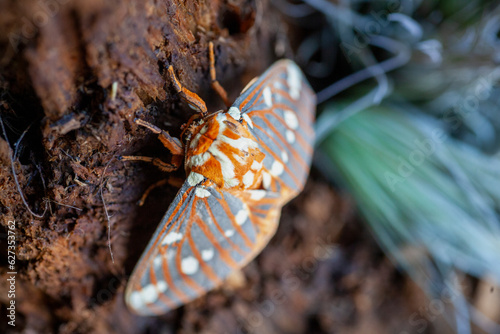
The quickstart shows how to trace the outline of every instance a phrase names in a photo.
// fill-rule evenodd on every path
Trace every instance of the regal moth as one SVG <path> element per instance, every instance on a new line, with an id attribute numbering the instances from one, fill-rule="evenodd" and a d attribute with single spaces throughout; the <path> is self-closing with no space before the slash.
<path id="1" fill-rule="evenodd" d="M 125 300 L 130 309 L 139 315 L 160 315 L 192 300 L 221 285 L 230 273 L 243 267 L 262 250 L 276 231 L 283 206 L 293 198 L 303 189 L 310 167 L 315 137 L 313 127 L 316 97 L 298 66 L 291 60 L 281 60 L 275 63 L 258 78 L 250 82 L 233 104 L 228 109 L 192 118 L 188 124 L 189 134 L 185 136 L 183 142 L 174 140 L 182 150 L 187 178 L 169 207 L 137 264 L 126 287 Z"/>

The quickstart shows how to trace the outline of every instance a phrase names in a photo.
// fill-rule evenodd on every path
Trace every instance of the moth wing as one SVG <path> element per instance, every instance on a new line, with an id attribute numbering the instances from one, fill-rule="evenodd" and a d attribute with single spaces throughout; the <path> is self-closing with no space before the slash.
<path id="1" fill-rule="evenodd" d="M 130 309 L 141 315 L 159 315 L 200 296 L 222 283 L 230 273 L 246 264 L 258 254 L 275 232 L 279 219 L 283 202 L 279 194 L 260 190 L 230 191 L 220 189 L 206 179 L 200 185 L 192 186 L 186 181 L 179 191 L 149 243 L 131 277 L 126 290 L 125 299 Z"/>
<path id="2" fill-rule="evenodd" d="M 316 97 L 301 71 L 293 61 L 287 60 L 279 60 L 257 79 L 246 88 L 233 104 L 232 108 L 237 108 L 248 125 L 251 131 L 258 140 L 260 145 L 266 156 L 263 162 L 266 173 L 263 180 L 264 188 L 274 192 L 278 192 L 287 200 L 292 198 L 303 189 L 310 167 L 315 136 L 313 126 L 315 114 Z"/>

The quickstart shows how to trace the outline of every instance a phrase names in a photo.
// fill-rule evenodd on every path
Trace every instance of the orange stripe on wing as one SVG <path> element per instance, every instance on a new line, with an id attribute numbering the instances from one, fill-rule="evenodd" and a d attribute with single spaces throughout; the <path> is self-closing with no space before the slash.
<path id="1" fill-rule="evenodd" d="M 197 217 L 195 210 L 190 211 L 188 221 L 185 232 L 182 238 L 179 243 L 175 257 L 175 266 L 182 280 L 182 282 L 195 291 L 199 295 L 203 293 L 205 289 L 199 285 L 196 281 L 182 271 L 181 261 L 182 249 L 184 243 L 188 237 L 187 237 L 190 233 L 191 225 L 193 221 L 195 216 Z"/>
<path id="2" fill-rule="evenodd" d="M 263 119 L 266 124 L 271 128 L 279 138 L 281 142 L 278 142 L 269 136 L 277 146 L 281 149 L 284 147 L 279 143 L 285 143 L 287 146 L 289 152 L 292 153 L 294 161 L 299 162 L 303 167 L 306 171 L 309 167 L 307 165 L 294 149 L 284 141 L 284 139 L 281 135 L 271 124 L 267 119 Z M 297 185 L 301 184 L 294 173 L 290 169 L 286 163 L 282 162 L 281 158 L 263 142 L 261 140 L 261 144 L 272 157 L 283 164 L 284 168 L 292 179 Z M 257 128 L 262 131 L 265 131 L 260 126 L 254 125 Z"/>
<path id="3" fill-rule="evenodd" d="M 220 258 L 231 268 L 236 268 L 239 266 L 238 265 L 233 259 L 230 255 L 227 249 L 223 248 L 217 240 L 215 240 L 212 234 L 201 219 L 197 218 L 197 223 L 200 228 L 205 234 L 211 243 L 212 243 L 219 253 Z"/>
<path id="4" fill-rule="evenodd" d="M 208 265 L 206 263 L 202 258 L 200 253 L 196 247 L 195 243 L 191 235 L 189 235 L 188 240 L 190 246 L 196 259 L 197 259 L 206 277 L 208 278 L 216 285 L 220 284 L 222 281 L 215 273 L 212 268 Z"/>
<path id="5" fill-rule="evenodd" d="M 233 249 L 241 255 L 244 255 L 246 252 L 243 250 L 229 238 L 225 236 L 225 232 L 218 223 L 217 220 L 211 211 L 212 210 L 207 210 L 215 226 L 219 232 L 231 246 Z M 208 202 L 205 198 L 201 199 L 204 201 L 206 207 L 208 208 Z M 218 243 L 215 239 L 213 240 L 217 243 Z"/>
<path id="6" fill-rule="evenodd" d="M 240 234 L 244 241 L 246 246 L 251 249 L 253 245 L 252 241 L 250 240 L 246 234 L 242 229 L 236 222 L 236 219 L 224 198 L 224 194 L 220 194 L 222 195 L 222 199 L 221 203 L 220 203 L 226 214 L 230 220 L 232 225 L 237 231 Z"/>
<path id="7" fill-rule="evenodd" d="M 247 97 L 240 105 L 240 110 L 243 112 L 251 108 L 255 104 L 249 105 L 248 102 L 257 94 L 258 94 L 257 98 L 255 100 L 256 102 L 260 100 L 261 95 L 263 94 L 263 90 L 262 87 L 265 86 L 269 86 L 269 82 L 276 78 L 277 77 L 276 72 L 281 72 L 286 73 L 286 72 L 282 70 L 287 68 L 284 66 L 280 66 L 275 68 L 271 72 L 267 74 L 267 80 L 263 80 L 260 84 L 252 88 L 252 90 L 248 90 L 249 93 Z"/>
<path id="8" fill-rule="evenodd" d="M 190 298 L 182 291 L 176 286 L 170 274 L 170 269 L 169 271 L 167 257 L 165 253 L 165 248 L 161 248 L 160 253 L 162 257 L 162 273 L 164 278 L 167 283 L 169 289 L 180 299 L 182 303 L 186 303 L 189 302 Z M 153 266 L 150 267 L 153 268 Z"/>
<path id="9" fill-rule="evenodd" d="M 299 164 L 303 170 L 308 170 L 309 166 L 300 155 L 300 153 L 284 140 L 283 136 L 274 128 L 268 120 L 264 120 L 267 126 L 272 128 L 271 130 L 275 131 L 280 140 L 278 141 L 271 137 L 267 137 L 281 150 L 285 149 L 282 144 L 285 143 L 287 149 L 292 155 L 292 161 Z M 279 158 L 266 144 L 265 146 L 265 142 L 261 141 L 261 146 L 264 146 L 268 152 L 272 155 L 275 160 L 282 161 L 280 156 Z M 312 154 L 312 148 L 309 148 L 310 152 L 306 149 L 301 145 L 307 155 L 308 154 Z M 258 129 L 264 132 L 263 128 L 257 125 L 253 125 Z M 289 170 L 286 163 L 283 162 L 284 166 Z M 295 176 L 294 174 L 289 172 L 292 178 Z M 296 183 L 299 184 L 298 180 Z"/>
<path id="10" fill-rule="evenodd" d="M 189 193 L 192 188 L 185 192 L 181 199 L 168 220 L 164 224 L 165 226 L 162 231 L 158 234 L 158 238 L 154 240 L 150 247 L 147 250 L 144 256 L 144 259 L 149 259 L 151 256 L 151 254 L 161 248 L 158 244 L 161 240 L 160 236 L 163 236 L 169 233 L 173 228 L 177 226 L 177 231 L 182 224 L 176 224 L 183 218 L 183 214 L 186 210 L 188 206 L 185 207 L 180 215 L 176 221 L 173 221 L 174 217 L 182 206 L 186 199 Z M 145 262 L 141 262 L 141 264 Z"/>
<path id="11" fill-rule="evenodd" d="M 282 118 L 270 109 L 265 109 L 261 110 L 255 110 L 250 113 L 256 113 L 255 117 L 256 116 L 263 120 L 266 124 L 266 125 L 272 129 L 274 133 L 277 133 L 280 137 L 281 141 L 285 143 L 290 149 L 290 151 L 293 151 L 293 147 L 289 145 L 287 141 L 285 141 L 281 134 L 272 124 L 266 117 L 262 117 L 266 114 L 272 114 L 285 128 L 289 128 L 288 127 Z M 291 130 L 294 134 L 298 134 L 299 143 L 304 151 L 308 154 L 312 154 L 313 149 L 310 143 L 306 143 L 303 134 L 299 131 Z M 300 130 L 311 129 L 313 127 L 301 127 Z M 266 133 L 262 128 L 257 126 L 260 130 Z M 277 108 L 282 108 L 283 105 L 279 105 Z M 314 136 L 313 132 L 310 136 Z M 297 140 L 297 135 L 296 138 Z"/>
<path id="12" fill-rule="evenodd" d="M 258 117 L 266 123 L 266 126 L 270 127 L 273 132 L 279 135 L 281 142 L 285 143 L 290 149 L 290 151 L 293 151 L 293 147 L 290 145 L 284 139 L 280 132 L 276 129 L 264 115 L 267 114 L 272 114 L 285 128 L 289 128 L 288 127 L 281 117 L 269 109 L 263 109 L 259 110 L 252 110 L 249 114 L 250 116 L 254 116 Z M 290 130 L 296 135 L 295 138 L 299 143 L 299 144 L 306 154 L 312 154 L 313 150 L 312 145 L 305 141 L 303 134 L 298 131 Z M 260 130 L 265 134 L 267 132 L 262 128 L 257 125 L 253 125 Z M 301 127 L 301 130 L 303 130 L 308 127 Z M 271 138 L 270 136 L 265 138 Z"/>
<path id="13" fill-rule="evenodd" d="M 171 299 L 162 293 L 159 294 L 159 299 L 170 308 L 174 308 L 176 305 Z M 151 283 L 156 286 L 157 286 L 158 282 L 156 278 L 156 272 L 154 271 L 154 267 L 152 263 L 150 265 L 150 273 Z M 160 314 L 164 312 L 161 310 L 158 312 L 154 312 L 158 314 Z M 159 308 L 157 307 L 156 307 L 154 308 Z"/>

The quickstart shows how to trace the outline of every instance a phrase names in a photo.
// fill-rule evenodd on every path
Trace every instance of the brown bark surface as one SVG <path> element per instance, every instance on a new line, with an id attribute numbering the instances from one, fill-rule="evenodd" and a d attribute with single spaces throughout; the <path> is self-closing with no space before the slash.
<path id="1" fill-rule="evenodd" d="M 217 75 L 233 100 L 249 79 L 258 74 L 277 57 L 291 52 L 287 49 L 277 55 L 275 46 L 287 29 L 277 10 L 270 3 L 244 0 L 226 1 L 192 1 L 0 0 L 0 108 L 8 138 L 0 138 L 0 197 L 1 209 L 0 299 L 2 310 L 0 332 L 52 333 L 277 333 L 326 333 L 330 332 L 383 333 L 422 328 L 408 320 L 421 301 L 417 301 L 418 290 L 400 276 L 353 217 L 352 204 L 343 196 L 336 195 L 320 176 L 314 173 L 303 194 L 284 209 L 282 221 L 277 235 L 261 255 L 223 287 L 184 307 L 158 318 L 145 318 L 130 314 L 123 302 L 123 291 L 133 267 L 176 192 L 176 188 L 166 187 L 154 191 L 142 208 L 135 203 L 147 187 L 164 176 L 152 166 L 139 163 L 123 163 L 115 159 L 121 155 L 140 153 L 169 160 L 169 155 L 151 134 L 132 123 L 137 116 L 176 134 L 192 112 L 173 91 L 164 74 L 168 65 L 173 65 L 182 83 L 206 100 L 210 111 L 222 107 L 222 103 L 209 88 L 207 42 L 215 42 Z M 16 221 L 16 328 L 8 326 L 5 314 L 8 301 L 6 238 L 9 220 Z M 13 163 L 18 183 L 12 175 L 11 162 L 14 149 L 17 154 Z"/>

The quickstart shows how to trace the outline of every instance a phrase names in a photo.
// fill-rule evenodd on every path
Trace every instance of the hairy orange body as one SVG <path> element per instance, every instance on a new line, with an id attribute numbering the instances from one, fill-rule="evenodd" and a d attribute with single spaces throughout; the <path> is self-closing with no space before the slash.
<path id="1" fill-rule="evenodd" d="M 262 162 L 265 155 L 260 149 L 254 137 L 248 130 L 248 126 L 245 120 L 236 120 L 231 115 L 224 113 L 217 113 L 197 121 L 190 138 L 186 145 L 186 173 L 194 172 L 204 176 L 222 188 L 251 189 L 261 188 L 262 180 Z"/>

